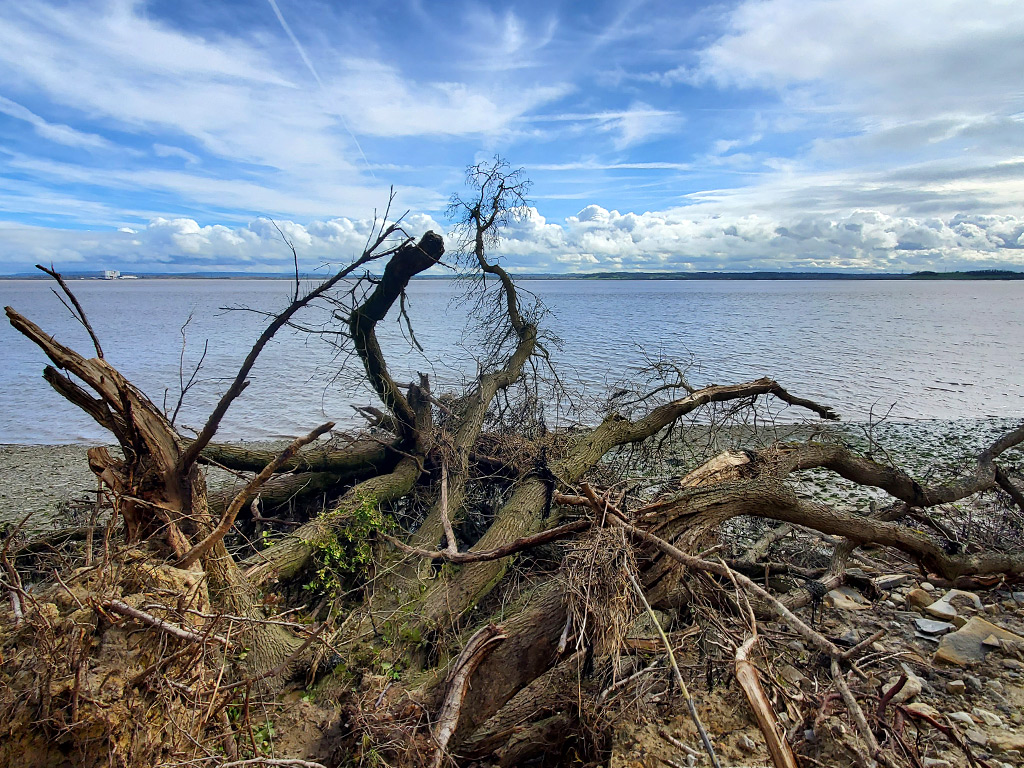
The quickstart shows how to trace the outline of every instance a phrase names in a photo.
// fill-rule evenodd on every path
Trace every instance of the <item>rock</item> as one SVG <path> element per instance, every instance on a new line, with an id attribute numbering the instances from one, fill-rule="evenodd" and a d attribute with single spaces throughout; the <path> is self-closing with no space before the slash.
<path id="1" fill-rule="evenodd" d="M 952 768 L 952 763 L 948 760 L 937 758 L 930 758 L 926 757 L 922 759 L 922 764 L 924 768 Z"/>
<path id="2" fill-rule="evenodd" d="M 956 609 L 951 605 L 943 600 L 939 600 L 924 607 L 924 612 L 930 616 L 945 621 L 950 621 L 958 615 Z"/>
<path id="3" fill-rule="evenodd" d="M 986 682 L 985 686 L 992 691 L 996 693 L 1002 694 L 1004 690 L 1002 683 L 998 680 L 990 680 Z"/>
<path id="4" fill-rule="evenodd" d="M 1002 666 L 1008 669 L 1015 670 L 1019 669 L 1023 666 L 1019 660 L 1011 658 L 1004 658 L 1002 661 Z"/>
<path id="5" fill-rule="evenodd" d="M 997 615 L 1000 611 L 999 605 L 991 604 L 986 606 L 985 607 L 985 612 L 991 615 Z"/>
<path id="6" fill-rule="evenodd" d="M 875 578 L 871 581 L 876 589 L 883 592 L 887 592 L 909 581 L 909 575 L 905 574 L 887 574 Z"/>
<path id="7" fill-rule="evenodd" d="M 925 581 L 920 584 L 920 588 L 926 592 L 931 592 L 935 591 L 936 587 L 929 582 Z"/>
<path id="8" fill-rule="evenodd" d="M 964 680 L 967 685 L 968 689 L 971 693 L 980 693 L 982 690 L 981 680 L 977 677 L 972 675 L 965 675 Z"/>
<path id="9" fill-rule="evenodd" d="M 950 694 L 959 695 L 966 693 L 966 683 L 961 680 L 952 680 L 946 683 L 946 689 Z"/>
<path id="10" fill-rule="evenodd" d="M 919 608 L 923 608 L 934 602 L 934 598 L 922 589 L 918 588 L 913 590 L 907 594 L 906 599 L 909 604 L 913 607 Z"/>
<path id="11" fill-rule="evenodd" d="M 987 650 L 983 643 L 991 636 L 1015 646 L 1024 647 L 1024 638 L 978 617 L 973 617 L 958 631 L 944 635 L 933 657 L 933 662 L 964 666 L 983 661 Z"/>
<path id="12" fill-rule="evenodd" d="M 847 587 L 841 587 L 828 592 L 827 597 L 835 608 L 841 610 L 852 610 L 856 611 L 867 610 L 871 608 L 870 604 L 855 590 Z"/>
<path id="13" fill-rule="evenodd" d="M 975 721 L 969 713 L 961 711 L 948 713 L 947 717 L 951 720 L 955 721 L 968 726 L 969 727 L 974 727 Z"/>
<path id="14" fill-rule="evenodd" d="M 991 711 L 978 707 L 972 707 L 972 715 L 978 718 L 988 726 L 996 728 L 1002 727 L 1003 723 L 1001 718 Z"/>
<path id="15" fill-rule="evenodd" d="M 922 618 L 915 619 L 915 626 L 919 631 L 928 635 L 942 635 L 956 628 L 954 625 L 948 622 L 938 621 Z"/>
<path id="16" fill-rule="evenodd" d="M 797 640 L 793 640 L 786 644 L 788 648 L 799 653 L 803 653 L 807 650 L 805 645 L 801 641 Z"/>
<path id="17" fill-rule="evenodd" d="M 951 590 L 942 598 L 956 607 L 969 610 L 972 609 L 979 611 L 984 611 L 984 606 L 979 596 L 975 593 L 962 590 Z"/>
<path id="18" fill-rule="evenodd" d="M 907 710 L 921 714 L 937 720 L 941 717 L 941 713 L 934 707 L 926 703 L 920 702 L 915 702 L 905 706 Z"/>
<path id="19" fill-rule="evenodd" d="M 801 682 L 805 679 L 804 675 L 791 665 L 786 664 L 781 668 L 780 673 L 784 680 L 795 686 L 800 686 Z"/>
<path id="20" fill-rule="evenodd" d="M 940 599 L 924 607 L 925 612 L 932 616 L 943 620 L 950 621 L 961 612 L 983 611 L 983 605 L 979 597 L 974 593 L 956 589 L 947 591 Z"/>
<path id="21" fill-rule="evenodd" d="M 996 634 L 991 634 L 982 640 L 982 645 L 989 649 L 994 650 L 1000 648 L 1000 642 L 999 638 L 994 635 Z"/>
<path id="22" fill-rule="evenodd" d="M 906 603 L 906 596 L 902 594 L 893 592 L 889 597 L 889 601 L 893 603 L 898 606 L 902 605 Z"/>
<path id="23" fill-rule="evenodd" d="M 1024 591 L 1016 591 L 1011 594 L 1012 599 L 1019 604 L 1024 604 Z"/>
<path id="24" fill-rule="evenodd" d="M 1015 731 L 1001 731 L 993 734 L 990 738 L 990 743 L 993 749 L 1000 752 L 1019 751 L 1024 751 L 1024 730 L 1019 730 Z"/>
<path id="25" fill-rule="evenodd" d="M 967 739 L 973 743 L 983 747 L 988 745 L 989 739 L 985 733 L 976 729 L 967 729 L 964 734 Z"/>
<path id="26" fill-rule="evenodd" d="M 882 604 L 886 607 L 891 609 L 895 609 L 897 606 L 897 604 L 891 600 L 887 599 L 885 600 L 884 600 Z"/>
<path id="27" fill-rule="evenodd" d="M 837 640 L 838 644 L 849 647 L 853 647 L 862 639 L 859 632 L 855 629 L 851 628 L 842 634 Z"/>
<path id="28" fill-rule="evenodd" d="M 757 744 L 745 734 L 741 734 L 737 745 L 744 751 L 753 753 L 757 751 Z"/>
<path id="29" fill-rule="evenodd" d="M 964 616 L 958 615 L 952 618 L 952 622 L 956 628 L 961 628 L 967 623 L 969 619 Z"/>
<path id="30" fill-rule="evenodd" d="M 908 672 L 906 681 L 902 688 L 891 698 L 890 703 L 895 704 L 903 703 L 909 701 L 921 693 L 923 686 L 922 680 L 918 677 Z M 883 694 L 889 691 L 900 681 L 898 676 L 889 679 L 884 687 Z M 903 671 L 907 672 L 906 667 Z"/>

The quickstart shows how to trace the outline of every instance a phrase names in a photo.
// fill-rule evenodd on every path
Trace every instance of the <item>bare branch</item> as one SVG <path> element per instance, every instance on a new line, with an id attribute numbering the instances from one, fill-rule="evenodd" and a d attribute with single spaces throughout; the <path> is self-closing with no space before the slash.
<path id="1" fill-rule="evenodd" d="M 53 269 L 36 264 L 36 268 L 47 274 L 57 281 L 60 287 L 77 310 L 77 315 L 73 310 L 72 313 L 75 317 L 86 329 L 93 343 L 98 358 L 102 359 L 104 355 L 98 338 L 87 318 L 85 312 L 77 298 L 64 281 L 62 275 Z"/>
<path id="2" fill-rule="evenodd" d="M 176 567 L 186 569 L 212 549 L 214 545 L 224 537 L 233 525 L 238 513 L 264 482 L 286 462 L 292 458 L 301 447 L 310 443 L 334 427 L 334 422 L 327 422 L 305 436 L 295 440 L 273 461 L 269 464 L 240 491 L 225 511 L 220 521 L 213 531 L 202 541 L 196 545 L 177 562 Z"/>

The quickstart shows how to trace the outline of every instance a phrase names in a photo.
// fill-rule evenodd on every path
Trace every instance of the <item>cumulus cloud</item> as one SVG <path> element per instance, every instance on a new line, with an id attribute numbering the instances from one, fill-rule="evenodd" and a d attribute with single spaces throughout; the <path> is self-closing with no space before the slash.
<path id="1" fill-rule="evenodd" d="M 947 218 L 919 218 L 895 216 L 877 211 L 855 210 L 839 217 L 806 216 L 780 219 L 764 215 L 701 215 L 683 208 L 663 212 L 623 213 L 591 204 L 558 226 L 537 215 L 506 232 L 499 250 L 522 271 L 549 269 L 556 271 L 674 271 L 678 270 L 745 271 L 767 269 L 885 271 L 1002 267 L 1024 268 L 1024 216 L 958 215 Z"/>
<path id="2" fill-rule="evenodd" d="M 245 226 L 231 227 L 218 224 L 201 224 L 193 219 L 156 217 L 143 226 L 88 232 L 53 229 L 0 222 L 0 270 L 10 273 L 30 271 L 34 263 L 54 263 L 57 268 L 73 271 L 112 269 L 167 273 L 199 271 L 288 272 L 294 267 L 292 253 L 285 240 L 294 244 L 303 272 L 311 272 L 327 264 L 345 264 L 360 255 L 374 225 L 373 221 L 342 218 L 310 222 L 304 225 L 290 220 L 254 219 Z M 415 238 L 429 230 L 444 231 L 430 216 L 415 215 L 403 220 L 404 230 Z"/>
<path id="3" fill-rule="evenodd" d="M 947 217 L 911 217 L 858 209 L 836 217 L 702 214 L 686 208 L 658 212 L 624 213 L 590 204 L 562 222 L 549 221 L 535 209 L 509 223 L 495 252 L 511 270 L 522 272 L 671 271 L 702 270 L 717 271 L 796 270 L 910 271 L 924 269 L 1024 268 L 1024 216 L 964 214 Z M 75 269 L 127 268 L 139 271 L 186 272 L 198 269 L 261 272 L 291 270 L 293 257 L 284 239 L 295 245 L 303 271 L 328 263 L 345 263 L 361 252 L 373 222 L 346 218 L 318 220 L 303 224 L 290 220 L 254 219 L 245 226 L 203 225 L 192 219 L 156 217 L 143 227 L 88 233 L 5 225 L 0 243 L 0 266 L 9 272 L 28 270 L 38 260 Z M 444 233 L 444 228 L 428 215 L 418 214 L 404 220 L 405 230 L 415 237 L 430 229 Z"/>

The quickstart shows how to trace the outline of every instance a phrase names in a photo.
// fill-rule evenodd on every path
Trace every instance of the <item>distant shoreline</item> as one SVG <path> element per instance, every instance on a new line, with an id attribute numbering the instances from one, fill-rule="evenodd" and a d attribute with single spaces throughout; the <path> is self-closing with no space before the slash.
<path id="1" fill-rule="evenodd" d="M 1024 280 L 1024 272 L 991 269 L 947 272 L 921 271 L 908 274 L 886 273 L 789 272 L 758 271 L 750 272 L 613 272 L 558 274 L 513 274 L 514 278 L 521 280 L 608 280 L 631 281 L 993 281 L 1009 281 Z M 104 279 L 100 273 L 68 273 L 63 276 L 69 280 L 96 280 L 104 282 L 121 282 L 125 279 L 136 280 L 211 279 L 232 280 L 294 280 L 294 275 L 279 273 L 215 273 L 141 274 L 109 280 Z M 0 276 L 0 280 L 49 280 L 47 275 L 29 273 Z M 413 279 L 424 280 L 453 280 L 451 275 L 421 275 Z M 313 275 L 301 275 L 301 280 L 323 280 L 326 272 Z"/>

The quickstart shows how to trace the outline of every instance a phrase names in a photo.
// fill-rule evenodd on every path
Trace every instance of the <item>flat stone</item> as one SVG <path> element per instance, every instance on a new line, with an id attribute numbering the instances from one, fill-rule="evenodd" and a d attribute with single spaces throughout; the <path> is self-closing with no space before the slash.
<path id="1" fill-rule="evenodd" d="M 1014 601 L 1020 604 L 1024 604 L 1024 591 L 1014 591 L 1011 596 Z"/>
<path id="2" fill-rule="evenodd" d="M 913 590 L 907 594 L 906 599 L 909 604 L 914 607 L 923 608 L 934 602 L 934 598 L 922 589 L 918 588 Z"/>
<path id="3" fill-rule="evenodd" d="M 990 634 L 982 640 L 982 645 L 988 648 L 993 650 L 1001 647 L 1000 639 L 994 634 Z"/>
<path id="4" fill-rule="evenodd" d="M 1019 730 L 1015 731 L 1002 731 L 992 734 L 990 738 L 990 744 L 993 749 L 1000 752 L 1019 751 L 1024 751 L 1024 730 Z"/>
<path id="5" fill-rule="evenodd" d="M 952 618 L 952 623 L 958 628 L 962 628 L 969 621 L 968 617 L 958 615 Z"/>
<path id="6" fill-rule="evenodd" d="M 987 650 L 983 643 L 990 636 L 1006 641 L 1008 645 L 1024 647 L 1024 638 L 978 617 L 973 617 L 963 627 L 956 631 L 943 636 L 933 658 L 933 662 L 965 666 L 983 661 Z"/>
<path id="7" fill-rule="evenodd" d="M 989 739 L 985 733 L 976 729 L 967 729 L 964 734 L 967 739 L 973 743 L 983 747 L 988 745 Z"/>
<path id="8" fill-rule="evenodd" d="M 975 593 L 963 590 L 954 589 L 949 591 L 941 599 L 957 607 L 961 607 L 968 608 L 972 607 L 978 611 L 982 611 L 984 606 L 979 596 Z"/>
<path id="9" fill-rule="evenodd" d="M 905 574 L 887 574 L 873 578 L 872 582 L 876 589 L 883 591 L 890 591 L 896 587 L 901 585 L 909 581 L 909 575 Z"/>
<path id="10" fill-rule="evenodd" d="M 920 588 L 926 592 L 931 592 L 935 591 L 936 587 L 929 582 L 925 581 L 920 584 Z"/>
<path id="11" fill-rule="evenodd" d="M 928 635 L 941 635 L 946 633 L 955 629 L 955 626 L 951 623 L 940 621 L 936 621 L 923 618 L 919 618 L 915 620 L 915 626 L 919 631 Z"/>
<path id="12" fill-rule="evenodd" d="M 966 683 L 961 680 L 952 680 L 946 683 L 946 690 L 951 694 L 957 695 L 966 693 Z"/>
<path id="13" fill-rule="evenodd" d="M 848 588 L 841 588 L 830 591 L 827 596 L 835 608 L 841 610 L 848 610 L 859 611 L 868 610 L 872 607 L 856 591 Z M 852 597 L 851 593 L 857 597 Z"/>
<path id="14" fill-rule="evenodd" d="M 943 600 L 939 600 L 924 607 L 924 612 L 930 616 L 945 621 L 950 621 L 958 615 L 956 608 Z"/>
<path id="15" fill-rule="evenodd" d="M 991 711 L 978 707 L 972 707 L 972 715 L 978 718 L 988 726 L 996 728 L 1002 727 L 1003 723 L 1001 718 Z"/>
<path id="16" fill-rule="evenodd" d="M 947 717 L 952 720 L 973 728 L 975 724 L 974 718 L 969 713 L 962 711 L 948 713 Z"/>

